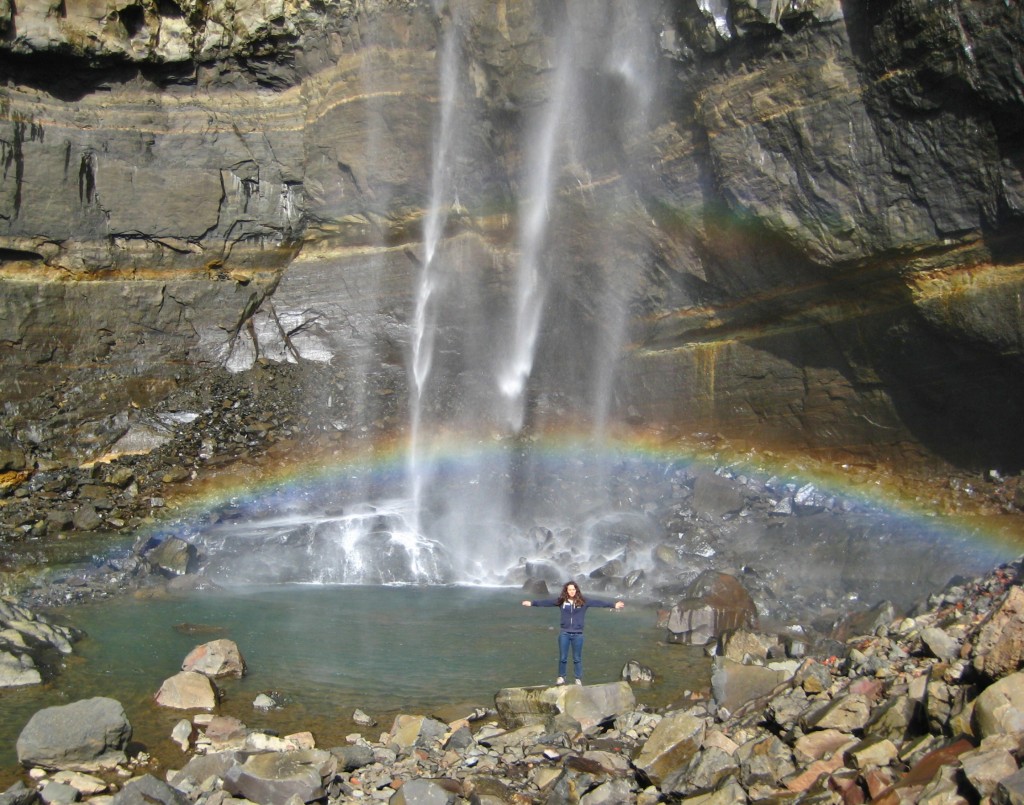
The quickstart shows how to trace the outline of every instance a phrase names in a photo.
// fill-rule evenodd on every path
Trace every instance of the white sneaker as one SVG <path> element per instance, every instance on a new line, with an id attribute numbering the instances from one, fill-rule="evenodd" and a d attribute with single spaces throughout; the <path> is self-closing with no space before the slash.
<path id="1" fill-rule="evenodd" d="M 565 681 L 564 677 L 559 676 L 556 680 L 556 685 L 561 685 L 565 684 Z"/>
<path id="2" fill-rule="evenodd" d="M 581 679 L 577 678 L 575 681 L 575 684 L 579 686 L 583 686 L 581 685 L 583 684 Z"/>

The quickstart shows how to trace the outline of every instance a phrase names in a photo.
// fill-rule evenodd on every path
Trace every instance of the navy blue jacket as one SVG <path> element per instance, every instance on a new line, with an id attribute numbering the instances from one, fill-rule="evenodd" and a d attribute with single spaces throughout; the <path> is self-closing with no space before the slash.
<path id="1" fill-rule="evenodd" d="M 615 607 L 615 602 L 610 602 L 597 599 L 588 598 L 582 607 L 576 607 L 568 600 L 560 607 L 560 630 L 569 633 L 582 633 L 584 628 L 584 622 L 586 610 L 591 607 L 611 608 Z M 531 606 L 538 607 L 555 607 L 560 606 L 555 598 L 530 601 Z"/>

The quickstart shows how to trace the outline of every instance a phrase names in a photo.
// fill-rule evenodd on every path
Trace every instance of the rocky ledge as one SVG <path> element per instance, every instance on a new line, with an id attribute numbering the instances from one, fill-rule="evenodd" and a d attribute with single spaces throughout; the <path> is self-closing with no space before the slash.
<path id="1" fill-rule="evenodd" d="M 1024 772 L 1020 768 L 1024 738 L 1024 595 L 1021 558 L 979 578 L 944 589 L 907 616 L 887 611 L 845 622 L 846 638 L 832 643 L 832 654 L 773 664 L 755 646 L 771 644 L 771 636 L 737 629 L 708 644 L 716 665 L 712 697 L 694 694 L 683 705 L 656 712 L 636 704 L 629 683 L 503 690 L 495 696 L 495 708 L 447 724 L 425 715 L 401 715 L 375 741 L 354 733 L 346 745 L 319 750 L 311 733 L 274 737 L 212 712 L 181 720 L 173 735 L 190 757 L 180 769 L 162 770 L 145 754 L 129 757 L 130 727 L 118 702 L 108 699 L 87 700 L 38 712 L 20 736 L 17 749 L 28 776 L 0 795 L 3 804 L 86 800 L 93 803 L 363 803 L 630 803 L 681 802 L 709 805 L 755 802 L 857 803 L 950 805 L 1024 803 Z M 373 720 L 357 712 L 369 728 Z"/>

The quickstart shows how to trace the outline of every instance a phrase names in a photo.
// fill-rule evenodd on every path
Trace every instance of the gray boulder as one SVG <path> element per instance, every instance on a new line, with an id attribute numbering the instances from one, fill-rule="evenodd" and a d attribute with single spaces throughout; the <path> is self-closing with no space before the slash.
<path id="1" fill-rule="evenodd" d="M 224 779 L 224 789 L 233 795 L 259 803 L 283 803 L 296 796 L 303 802 L 309 802 L 324 797 L 323 777 L 335 774 L 337 762 L 331 753 L 320 750 L 299 750 L 295 751 L 262 753 L 250 756 L 243 764 L 230 767 Z"/>
<path id="2" fill-rule="evenodd" d="M 126 761 L 125 749 L 133 732 L 121 703 L 106 697 L 95 697 L 65 705 L 46 708 L 35 713 L 19 735 L 16 746 L 19 761 L 25 766 L 53 769 L 71 769 L 87 771 L 113 767 Z"/>
<path id="3" fill-rule="evenodd" d="M 0 688 L 7 687 L 15 687 L 38 684 L 43 680 L 40 673 L 31 657 L 26 654 L 17 654 L 0 651 Z"/>
<path id="4" fill-rule="evenodd" d="M 703 740 L 705 726 L 704 721 L 681 711 L 675 711 L 665 716 L 656 726 L 634 761 L 634 765 L 655 785 L 659 785 L 672 775 L 676 775 L 686 767 L 699 751 Z"/>
<path id="5" fill-rule="evenodd" d="M 423 778 L 417 778 L 406 782 L 392 795 L 388 801 L 390 805 L 454 805 L 461 800 L 464 801 L 462 785 L 456 780 L 444 778 L 433 779 Z"/>
<path id="6" fill-rule="evenodd" d="M 189 800 L 184 793 L 166 783 L 148 774 L 128 781 L 124 786 L 111 800 L 111 805 L 189 805 Z"/>
<path id="7" fill-rule="evenodd" d="M 984 690 L 976 700 L 973 713 L 974 727 L 978 736 L 983 739 L 992 735 L 1007 734 L 1019 737 L 1024 735 L 1024 672 L 1019 672 L 1001 679 Z"/>
<path id="8" fill-rule="evenodd" d="M 560 715 L 566 715 L 578 723 L 581 729 L 586 730 L 609 718 L 632 710 L 637 703 L 628 682 L 618 682 L 597 685 L 514 688 L 501 689 L 495 696 L 496 711 L 506 727 L 513 728 L 528 725 L 543 724 Z"/>
<path id="9" fill-rule="evenodd" d="M 27 788 L 22 781 L 18 781 L 0 794 L 0 805 L 31 805 L 38 801 L 38 795 L 35 790 Z"/>
<path id="10" fill-rule="evenodd" d="M 155 569 L 166 576 L 178 576 L 186 574 L 194 570 L 197 553 L 195 546 L 185 541 L 175 537 L 169 537 L 147 553 L 146 558 Z"/>

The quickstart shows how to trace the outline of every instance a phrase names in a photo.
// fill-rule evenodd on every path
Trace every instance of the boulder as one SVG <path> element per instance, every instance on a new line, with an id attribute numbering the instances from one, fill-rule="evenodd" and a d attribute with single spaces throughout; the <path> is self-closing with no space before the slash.
<path id="1" fill-rule="evenodd" d="M 171 785 L 184 790 L 188 790 L 203 783 L 212 778 L 225 778 L 230 768 L 242 763 L 245 757 L 241 752 L 212 752 L 205 754 L 193 756 L 182 769 L 171 774 L 168 779 Z"/>
<path id="2" fill-rule="evenodd" d="M 462 784 L 456 780 L 447 778 L 416 778 L 406 782 L 388 799 L 389 805 L 449 805 L 464 799 L 464 792 Z"/>
<path id="3" fill-rule="evenodd" d="M 212 751 L 217 752 L 233 749 L 240 749 L 245 747 L 249 731 L 245 724 L 238 719 L 230 716 L 215 715 L 206 726 L 203 735 L 209 743 Z"/>
<path id="4" fill-rule="evenodd" d="M 439 742 L 447 732 L 448 728 L 446 724 L 435 719 L 423 716 L 399 714 L 395 719 L 388 736 L 388 744 L 399 754 L 408 754 L 412 749 L 428 747 Z"/>
<path id="5" fill-rule="evenodd" d="M 247 758 L 243 764 L 230 767 L 224 778 L 224 790 L 235 796 L 250 800 L 257 803 L 284 803 L 292 797 L 297 797 L 304 803 L 325 797 L 323 778 L 334 774 L 337 769 L 337 762 L 331 753 L 316 749 L 285 752 L 271 752 L 256 754 Z"/>
<path id="6" fill-rule="evenodd" d="M 495 705 L 501 721 L 510 729 L 521 726 L 546 723 L 550 718 L 560 715 L 565 715 L 579 723 L 581 730 L 587 730 L 607 719 L 632 710 L 637 702 L 628 682 L 617 682 L 596 685 L 514 688 L 501 689 L 495 696 Z"/>
<path id="7" fill-rule="evenodd" d="M 1000 781 L 992 798 L 993 805 L 1024 805 L 1024 769 L 1021 769 L 1012 775 Z"/>
<path id="8" fill-rule="evenodd" d="M 733 710 L 752 700 L 771 693 L 776 687 L 789 677 L 785 672 L 758 665 L 746 665 L 724 658 L 715 658 L 711 680 L 713 696 L 717 704 L 729 710 Z"/>
<path id="9" fill-rule="evenodd" d="M 693 645 L 704 645 L 716 639 L 726 631 L 747 627 L 757 627 L 757 610 L 752 597 L 734 576 L 714 571 L 707 571 L 699 576 L 689 587 L 685 598 L 676 604 L 669 613 L 667 624 L 671 641 Z"/>
<path id="10" fill-rule="evenodd" d="M 0 651 L 0 688 L 9 687 L 16 687 L 41 683 L 42 677 L 34 662 L 28 654 L 17 654 Z"/>
<path id="11" fill-rule="evenodd" d="M 686 767 L 701 747 L 705 726 L 702 720 L 681 711 L 675 711 L 668 714 L 657 724 L 634 761 L 634 765 L 655 785 L 660 786 L 663 781 Z"/>
<path id="12" fill-rule="evenodd" d="M 79 799 L 80 793 L 70 785 L 52 780 L 47 780 L 42 785 L 40 792 L 40 796 L 43 802 L 47 805 L 70 805 Z"/>
<path id="13" fill-rule="evenodd" d="M 147 553 L 146 558 L 155 569 L 166 576 L 177 576 L 186 574 L 194 569 L 197 552 L 195 546 L 177 537 L 168 537 Z"/>
<path id="14" fill-rule="evenodd" d="M 654 671 L 650 667 L 646 666 L 635 660 L 629 660 L 622 669 L 621 675 L 622 679 L 628 682 L 637 682 L 648 683 L 653 682 L 655 675 Z"/>
<path id="15" fill-rule="evenodd" d="M 898 744 L 908 739 L 918 730 L 921 710 L 920 704 L 907 694 L 898 694 L 884 701 L 873 710 L 865 727 L 866 732 L 881 737 L 885 737 Z"/>
<path id="16" fill-rule="evenodd" d="M 180 791 L 151 775 L 147 774 L 128 781 L 124 786 L 111 800 L 111 805 L 190 805 L 190 800 Z"/>
<path id="17" fill-rule="evenodd" d="M 95 697 L 70 704 L 42 709 L 34 714 L 19 736 L 16 744 L 18 759 L 24 766 L 87 771 L 113 767 L 126 761 L 125 750 L 133 732 L 121 703 L 109 698 Z"/>
<path id="18" fill-rule="evenodd" d="M 190 671 L 183 671 L 165 680 L 155 697 L 157 704 L 162 706 L 180 709 L 213 709 L 217 702 L 217 690 L 209 678 L 202 674 Z"/>
<path id="19" fill-rule="evenodd" d="M 941 660 L 950 661 L 955 659 L 959 656 L 960 644 L 943 630 L 937 627 L 930 627 L 922 630 L 920 636 L 923 645 L 931 655 Z"/>
<path id="20" fill-rule="evenodd" d="M 994 683 L 984 690 L 977 698 L 973 712 L 973 725 L 979 738 L 983 739 L 992 735 L 1007 734 L 1018 736 L 1024 735 L 1024 672 L 1017 672 Z"/>
<path id="21" fill-rule="evenodd" d="M 692 506 L 697 513 L 706 515 L 710 519 L 718 519 L 726 515 L 734 514 L 742 510 L 745 503 L 745 497 L 741 488 L 734 482 L 713 474 L 702 474 L 695 479 Z"/>
<path id="22" fill-rule="evenodd" d="M 719 634 L 717 656 L 725 657 L 739 663 L 748 663 L 765 664 L 768 660 L 770 651 L 779 647 L 780 642 L 777 636 L 758 633 L 741 628 Z"/>
<path id="23" fill-rule="evenodd" d="M 33 789 L 28 789 L 20 779 L 0 794 L 0 805 L 34 805 L 38 800 L 37 792 Z"/>
<path id="24" fill-rule="evenodd" d="M 227 639 L 217 639 L 198 646 L 189 653 L 182 664 L 182 671 L 188 671 L 197 672 L 211 678 L 234 677 L 241 678 L 246 672 L 246 663 L 238 647 L 235 642 Z"/>
<path id="25" fill-rule="evenodd" d="M 93 531 L 99 528 L 103 523 L 102 519 L 94 505 L 87 503 L 79 507 L 74 513 L 72 521 L 75 529 L 81 531 Z"/>
<path id="26" fill-rule="evenodd" d="M 983 748 L 968 752 L 961 756 L 961 768 L 964 776 L 982 800 L 992 797 L 996 792 L 1000 783 L 1015 774 L 1018 770 L 1017 762 L 1007 749 L 997 747 L 990 749 Z"/>
<path id="27" fill-rule="evenodd" d="M 816 711 L 805 720 L 805 729 L 833 729 L 846 733 L 862 730 L 869 717 L 870 713 L 867 697 L 862 694 L 848 693 L 835 698 L 825 707 Z"/>
<path id="28" fill-rule="evenodd" d="M 329 750 L 336 758 L 340 770 L 351 771 L 372 764 L 375 760 L 372 747 L 366 744 L 358 743 L 353 745 L 334 747 Z"/>
<path id="29" fill-rule="evenodd" d="M 735 754 L 740 766 L 739 780 L 750 790 L 752 795 L 760 788 L 776 789 L 783 779 L 795 773 L 796 769 L 789 749 L 777 736 L 771 735 L 766 737 L 758 736 L 741 745 Z"/>
<path id="30" fill-rule="evenodd" d="M 1019 670 L 1024 662 L 1024 588 L 1014 585 L 1008 591 L 1004 600 L 988 617 L 979 629 L 973 644 L 972 662 L 976 670 L 992 679 L 998 679 Z"/>

